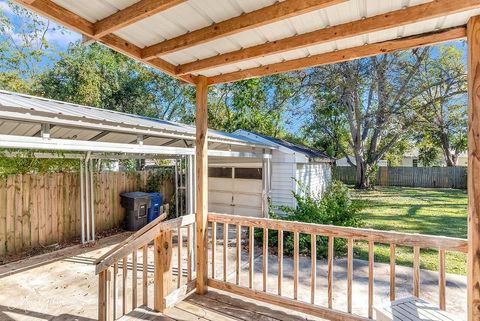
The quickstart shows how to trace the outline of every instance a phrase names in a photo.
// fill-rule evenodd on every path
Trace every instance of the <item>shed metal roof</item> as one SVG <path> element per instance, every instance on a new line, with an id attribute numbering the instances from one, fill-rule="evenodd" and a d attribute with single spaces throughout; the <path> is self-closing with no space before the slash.
<path id="1" fill-rule="evenodd" d="M 238 136 L 248 138 L 248 139 L 257 141 L 259 143 L 266 143 L 271 144 L 278 147 L 284 147 L 296 153 L 302 154 L 308 158 L 317 159 L 321 159 L 326 160 L 333 161 L 328 155 L 318 150 L 309 147 L 302 144 L 289 142 L 289 141 L 257 133 L 244 130 L 239 130 L 235 132 Z"/>

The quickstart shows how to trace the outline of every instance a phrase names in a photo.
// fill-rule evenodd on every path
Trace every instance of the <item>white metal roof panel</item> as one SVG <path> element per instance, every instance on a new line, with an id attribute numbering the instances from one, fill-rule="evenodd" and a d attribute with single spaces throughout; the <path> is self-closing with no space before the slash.
<path id="1" fill-rule="evenodd" d="M 135 130 L 148 130 L 151 135 L 170 139 L 174 137 L 191 140 L 195 140 L 195 127 L 175 122 L 145 117 L 70 103 L 5 91 L 0 91 L 0 134 L 27 136 L 33 135 L 41 130 L 39 124 L 32 120 L 31 116 L 42 116 L 56 124 L 50 131 L 53 138 L 88 140 L 105 131 L 111 132 L 97 140 L 123 143 L 135 140 L 136 136 Z M 251 146 L 257 146 L 256 142 L 231 134 L 213 130 L 209 130 L 209 140 L 226 144 L 245 144 Z M 15 119 L 7 118 L 7 112 L 15 114 Z M 72 120 L 76 121 L 77 126 L 70 125 Z"/>
<path id="2" fill-rule="evenodd" d="M 161 58 L 174 65 L 184 64 L 230 52 L 320 29 L 370 17 L 433 1 L 434 0 L 349 0 L 342 3 L 235 34 L 161 56 Z M 275 4 L 276 0 L 189 0 L 183 3 L 130 25 L 115 32 L 119 36 L 142 48 L 170 39 L 255 10 Z M 197 73 L 208 76 L 213 76 L 230 72 L 252 68 L 264 65 L 357 46 L 414 35 L 466 24 L 469 17 L 480 14 L 480 9 L 429 20 L 349 38 L 293 50 L 287 52 L 260 57 L 226 66 L 213 68 Z M 139 0 L 92 0 L 86 1 L 54 0 L 54 2 L 93 22 L 100 20 L 138 1 Z"/>

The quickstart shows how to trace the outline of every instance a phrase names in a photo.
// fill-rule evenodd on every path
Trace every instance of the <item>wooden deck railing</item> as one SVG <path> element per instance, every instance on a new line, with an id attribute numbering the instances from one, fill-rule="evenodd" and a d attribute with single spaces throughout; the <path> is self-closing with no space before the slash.
<path id="1" fill-rule="evenodd" d="M 208 286 L 264 301 L 323 318 L 338 320 L 367 320 L 373 318 L 374 294 L 374 249 L 375 243 L 390 244 L 390 267 L 389 271 L 390 293 L 390 300 L 395 300 L 395 265 L 395 251 L 397 245 L 413 247 L 413 276 L 412 295 L 419 296 L 421 283 L 420 276 L 420 249 L 425 248 L 438 250 L 439 256 L 438 290 L 440 308 L 444 310 L 446 306 L 445 297 L 446 279 L 445 264 L 445 251 L 462 252 L 467 252 L 467 241 L 463 239 L 415 234 L 313 224 L 278 220 L 211 213 L 208 217 L 211 227 L 211 248 L 213 254 L 211 258 L 211 274 L 208 280 Z M 323 306 L 316 303 L 317 273 L 316 242 L 311 242 L 311 271 L 301 271 L 302 276 L 310 272 L 310 302 L 299 301 L 299 238 L 300 234 L 307 234 L 314 240 L 321 236 L 328 238 L 327 264 L 327 304 Z M 364 316 L 352 313 L 353 260 L 353 251 L 354 241 L 368 241 L 368 304 Z M 347 239 L 347 260 L 346 287 L 347 305 L 345 311 L 333 309 L 333 280 L 334 242 L 335 238 Z M 282 293 L 283 269 L 284 232 L 293 233 L 294 239 L 293 272 L 293 297 L 287 297 Z M 278 266 L 277 293 L 267 292 L 268 272 L 268 257 L 269 253 L 268 234 L 272 230 L 278 231 Z M 254 234 L 256 229 L 263 229 L 262 272 L 263 279 L 261 290 L 257 289 L 254 284 Z M 248 287 L 240 284 L 241 257 L 242 245 L 241 239 L 243 227 L 248 228 Z M 235 281 L 230 281 L 227 277 L 229 270 L 227 254 L 229 238 L 228 231 L 230 226 L 235 226 L 236 253 L 235 258 Z M 223 224 L 223 279 L 218 279 L 216 275 L 216 265 L 215 256 L 217 240 L 216 231 Z"/>
<path id="2" fill-rule="evenodd" d="M 195 287 L 195 282 L 192 271 L 194 264 L 191 257 L 194 241 L 192 228 L 195 222 L 195 217 L 193 214 L 162 222 L 166 215 L 160 217 L 132 235 L 96 261 L 96 272 L 99 277 L 98 312 L 98 317 L 100 321 L 117 319 L 137 308 L 140 296 L 138 292 L 139 274 L 141 275 L 142 305 L 149 306 L 149 271 L 153 270 L 153 308 L 157 311 L 162 311 L 167 307 L 172 306 Z M 176 233 L 177 247 L 176 251 L 177 259 L 176 265 L 177 271 L 176 290 L 173 284 L 173 238 Z M 153 251 L 153 264 L 149 264 L 149 250 Z M 141 252 L 141 263 L 138 262 L 138 252 Z M 184 270 L 184 257 L 187 262 Z M 182 241 L 186 235 L 186 242 Z M 186 248 L 185 255 L 182 249 Z M 184 272 L 186 268 L 186 278 Z"/>

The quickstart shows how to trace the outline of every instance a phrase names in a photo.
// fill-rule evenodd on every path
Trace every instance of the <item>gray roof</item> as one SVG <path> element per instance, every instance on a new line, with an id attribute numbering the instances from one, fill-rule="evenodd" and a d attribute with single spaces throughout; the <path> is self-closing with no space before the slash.
<path id="1" fill-rule="evenodd" d="M 135 140 L 138 135 L 144 135 L 145 142 L 152 145 L 163 145 L 163 142 L 173 147 L 176 142 L 171 142 L 175 139 L 182 145 L 186 141 L 194 142 L 195 138 L 195 127 L 181 123 L 136 115 L 65 102 L 61 101 L 0 90 L 0 134 L 7 135 L 32 136 L 38 136 L 42 123 L 48 123 L 52 125 L 51 135 L 53 138 L 126 143 L 129 139 Z M 209 142 L 213 142 L 231 145 L 241 145 L 267 147 L 245 137 L 241 137 L 237 135 L 209 129 Z"/>
<path id="2" fill-rule="evenodd" d="M 262 143 L 265 141 L 269 142 L 274 145 L 281 146 L 302 154 L 310 158 L 325 159 L 332 160 L 328 155 L 320 151 L 298 143 L 294 143 L 281 139 L 253 132 L 243 130 L 239 130 L 235 132 L 238 136 L 247 137 L 253 140 L 254 139 L 241 133 L 248 133 L 252 135 L 257 136 L 262 139 Z M 261 142 L 258 139 L 257 142 Z"/>

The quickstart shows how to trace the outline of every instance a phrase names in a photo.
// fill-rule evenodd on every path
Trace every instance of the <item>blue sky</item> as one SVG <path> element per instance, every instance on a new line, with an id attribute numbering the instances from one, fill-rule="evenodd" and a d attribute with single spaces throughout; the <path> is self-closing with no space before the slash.
<path id="1" fill-rule="evenodd" d="M 39 17 L 40 20 L 48 25 L 48 29 L 45 34 L 45 37 L 52 47 L 56 48 L 56 52 L 53 57 L 46 57 L 42 60 L 41 65 L 42 68 L 47 68 L 56 61 L 55 56 L 56 55 L 61 52 L 66 51 L 71 43 L 81 40 L 81 35 L 77 33 L 61 27 L 57 24 L 42 17 Z M 13 29 L 8 31 L 8 35 L 0 34 L 0 41 L 2 41 L 2 37 L 12 37 L 18 44 L 22 42 L 20 29 L 29 21 L 24 21 L 14 13 L 9 5 L 7 0 L 0 0 L 0 10 L 9 20 L 13 22 Z M 304 123 L 307 117 L 301 113 L 294 115 L 287 115 L 286 119 L 291 119 L 285 122 L 287 129 L 291 132 L 297 132 Z M 466 47 L 464 41 L 454 41 L 446 44 L 449 45 L 453 45 L 460 49 L 464 52 L 464 60 L 466 64 Z M 304 107 L 302 109 L 308 110 L 308 102 L 299 103 Z"/>
<path id="2" fill-rule="evenodd" d="M 69 43 L 77 41 L 81 39 L 81 35 L 66 29 L 62 32 L 58 31 L 59 29 L 59 25 L 52 21 L 49 22 L 50 25 L 48 30 L 45 35 L 46 39 L 52 44 L 64 50 L 68 47 Z M 0 9 L 7 17 L 13 21 L 15 28 L 12 35 L 14 37 L 19 36 L 15 31 L 17 31 L 23 21 L 16 15 L 14 13 L 9 5 L 7 0 L 0 0 Z M 43 21 L 47 22 L 48 20 L 42 17 L 38 17 Z"/>

